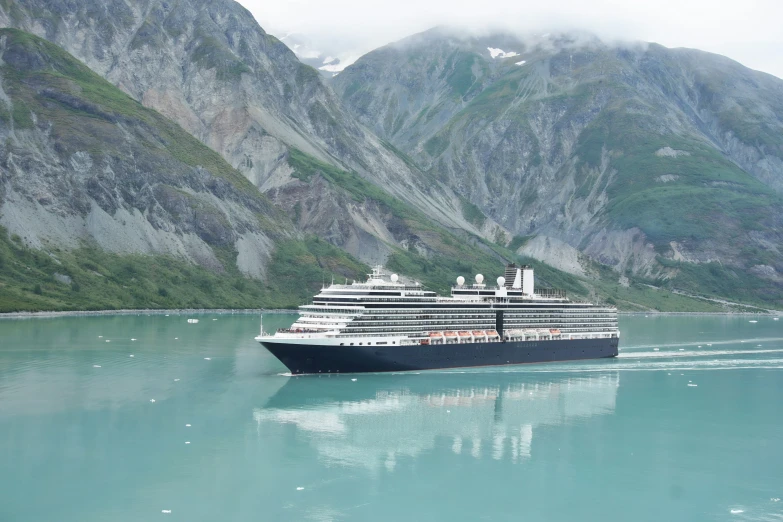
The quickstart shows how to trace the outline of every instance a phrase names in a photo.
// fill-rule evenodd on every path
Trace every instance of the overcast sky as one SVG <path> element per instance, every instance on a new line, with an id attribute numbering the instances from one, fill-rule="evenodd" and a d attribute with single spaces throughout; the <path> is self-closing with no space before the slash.
<path id="1" fill-rule="evenodd" d="M 637 40 L 657 42 L 669 47 L 691 47 L 726 55 L 748 66 L 783 78 L 783 0 L 665 0 L 645 1 L 623 0 L 539 0 L 534 2 L 526 0 L 362 0 L 238 0 L 251 11 L 265 31 L 280 37 L 292 32 L 305 36 L 315 50 L 340 55 L 344 59 L 358 56 L 385 44 L 437 25 L 454 25 L 476 28 L 505 28 L 528 32 L 544 32 L 573 29 L 590 31 L 605 39 Z"/>

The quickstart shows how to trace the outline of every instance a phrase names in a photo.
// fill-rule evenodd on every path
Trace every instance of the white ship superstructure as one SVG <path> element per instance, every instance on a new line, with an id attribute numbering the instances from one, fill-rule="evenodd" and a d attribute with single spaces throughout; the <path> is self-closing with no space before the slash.
<path id="1" fill-rule="evenodd" d="M 504 277 L 498 277 L 496 286 L 485 285 L 482 274 L 476 275 L 474 284 L 467 285 L 461 276 L 448 297 L 442 297 L 416 283 L 403 283 L 396 274 L 386 275 L 381 267 L 375 267 L 366 281 L 347 284 L 332 284 L 322 289 L 312 302 L 299 308 L 300 317 L 290 328 L 277 331 L 274 335 L 262 334 L 258 340 L 326 345 L 331 346 L 426 345 L 524 341 L 599 339 L 620 338 L 615 307 L 568 300 L 564 291 L 548 289 L 534 289 L 533 268 L 508 265 Z"/>

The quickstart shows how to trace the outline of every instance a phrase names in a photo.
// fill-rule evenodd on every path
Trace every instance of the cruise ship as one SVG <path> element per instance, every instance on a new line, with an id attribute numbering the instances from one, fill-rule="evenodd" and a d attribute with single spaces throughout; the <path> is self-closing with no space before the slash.
<path id="1" fill-rule="evenodd" d="M 616 307 L 569 300 L 563 290 L 535 288 L 533 268 L 509 264 L 495 286 L 485 285 L 483 274 L 476 274 L 474 284 L 466 284 L 464 277 L 458 277 L 449 297 L 440 296 L 416 282 L 405 283 L 395 274 L 386 274 L 381 266 L 373 268 L 366 281 L 325 286 L 310 303 L 299 308 L 300 317 L 291 327 L 271 333 L 262 332 L 256 339 L 294 374 L 309 374 L 404 371 L 519 364 L 612 357 L 617 356 L 620 336 Z"/>

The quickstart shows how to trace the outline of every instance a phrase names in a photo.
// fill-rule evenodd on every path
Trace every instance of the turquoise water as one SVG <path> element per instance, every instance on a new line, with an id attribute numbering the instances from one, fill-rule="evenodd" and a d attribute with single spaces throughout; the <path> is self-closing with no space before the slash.
<path id="1" fill-rule="evenodd" d="M 641 316 L 621 317 L 621 356 L 613 360 L 413 374 L 348 375 L 294 378 L 252 339 L 258 330 L 258 316 L 172 315 L 0 320 L 0 521 L 326 521 L 489 520 L 494 521 L 783 520 L 783 440 L 783 322 L 767 317 Z M 267 331 L 293 322 L 293 315 L 273 315 L 264 318 Z M 187 324 L 187 317 L 198 317 L 199 324 Z"/>

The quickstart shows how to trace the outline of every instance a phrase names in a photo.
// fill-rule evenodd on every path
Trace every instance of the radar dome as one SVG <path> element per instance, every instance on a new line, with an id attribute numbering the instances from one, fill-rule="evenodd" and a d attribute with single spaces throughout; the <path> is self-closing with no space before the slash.
<path id="1" fill-rule="evenodd" d="M 390 278 L 392 282 L 396 283 L 398 281 L 399 277 L 397 274 L 392 274 Z"/>
<path id="2" fill-rule="evenodd" d="M 499 287 L 503 287 L 505 284 L 505 278 L 502 276 L 501 276 L 497 278 L 497 283 Z"/>
<path id="3" fill-rule="evenodd" d="M 465 281 L 465 279 L 463 276 L 459 276 L 457 279 L 457 284 L 461 286 L 464 285 Z"/>
<path id="4" fill-rule="evenodd" d="M 482 274 L 478 274 L 475 276 L 475 280 L 477 284 L 482 284 L 484 279 L 484 277 Z"/>

